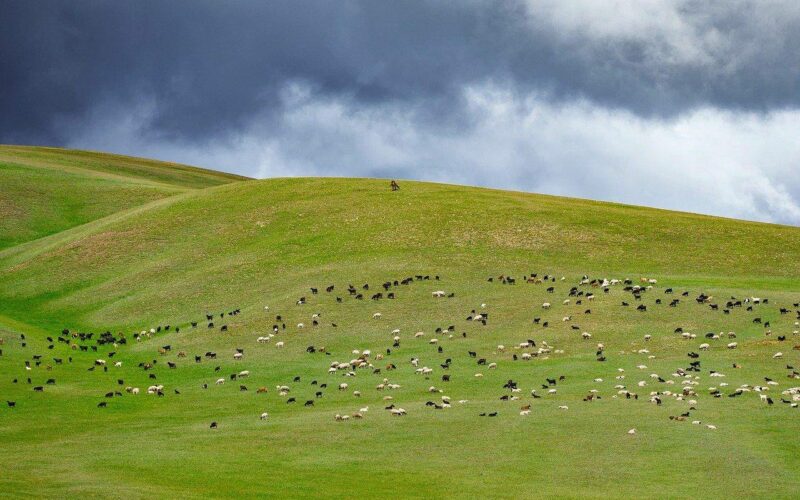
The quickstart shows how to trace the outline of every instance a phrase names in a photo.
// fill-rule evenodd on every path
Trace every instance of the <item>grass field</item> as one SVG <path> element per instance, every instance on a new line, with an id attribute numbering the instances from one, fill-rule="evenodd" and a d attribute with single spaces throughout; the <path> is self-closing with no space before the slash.
<path id="1" fill-rule="evenodd" d="M 800 298 L 800 229 L 583 200 L 407 181 L 392 193 L 386 181 L 357 179 L 277 179 L 257 181 L 146 160 L 52 149 L 1 147 L 0 156 L 0 398 L 17 404 L 0 408 L 0 495 L 133 497 L 330 496 L 385 497 L 745 497 L 796 498 L 800 493 L 800 409 L 781 402 L 781 392 L 800 385 L 786 365 L 800 368 L 796 304 Z M 620 284 L 603 289 L 579 284 L 582 277 L 658 280 L 638 301 Z M 368 348 L 373 368 L 327 372 L 332 361 L 349 362 Z M 370 300 L 382 283 L 419 275 L 431 277 L 390 288 L 397 298 Z M 734 308 L 722 313 L 731 296 L 769 298 L 769 303 Z M 68 338 L 87 352 L 55 340 L 63 330 L 96 333 L 91 341 Z M 529 339 L 552 348 L 528 361 L 512 358 L 537 349 L 512 347 Z M 755 391 L 726 397 L 744 384 L 767 387 L 775 405 L 766 405 Z M 127 345 L 96 345 L 95 340 L 104 331 L 126 335 Z M 522 282 L 530 273 L 557 277 L 548 285 Z M 172 327 L 137 343 L 134 333 L 168 325 Z M 699 360 L 702 370 L 684 378 L 673 374 Z M 438 410 L 424 404 L 449 395 L 452 407 Z M 352 414 L 365 406 L 364 419 L 334 420 L 334 414 Z M 489 312 L 487 324 L 467 320 L 472 310 Z M 416 374 L 411 358 L 434 371 L 428 376 Z M 392 403 L 409 413 L 397 418 L 383 408 Z M 164 397 L 144 393 L 153 384 L 164 385 Z M 720 310 L 693 300 L 703 291 Z M 498 365 L 495 370 L 479 364 L 467 351 Z M 350 283 L 366 296 L 358 301 L 346 291 Z M 401 388 L 377 391 L 385 377 Z M 683 386 L 692 387 L 697 395 L 676 399 Z M 674 331 L 679 327 L 698 336 L 687 341 Z M 603 343 L 606 362 L 597 361 L 597 343 Z M 455 294 L 453 298 L 432 298 L 436 289 Z M 568 295 L 572 286 L 597 298 Z M 551 395 L 546 379 L 562 377 Z M 500 283 L 500 274 L 517 278 L 515 285 Z M 91 367 L 96 359 L 107 360 L 107 370 Z M 707 332 L 726 333 L 720 340 L 706 340 Z M 640 397 L 626 400 L 617 384 Z M 276 337 L 257 343 L 276 324 Z M 251 373 L 247 379 L 229 379 L 244 369 Z M 521 392 L 501 387 L 512 378 Z M 649 401 L 652 392 L 660 392 L 661 406 Z M 214 328 L 207 328 L 206 313 L 214 314 Z M 244 350 L 243 360 L 233 360 L 236 347 Z M 690 411 L 686 422 L 668 419 Z M 125 387 L 140 387 L 140 395 L 127 394 Z M 600 400 L 582 401 L 594 389 Z M 289 385 L 290 393 L 279 395 L 278 385 Z M 435 332 L 453 324 L 453 334 Z M 153 370 L 137 366 L 155 360 Z M 529 403 L 531 415 L 518 414 Z M 216 351 L 216 361 L 201 356 Z"/>

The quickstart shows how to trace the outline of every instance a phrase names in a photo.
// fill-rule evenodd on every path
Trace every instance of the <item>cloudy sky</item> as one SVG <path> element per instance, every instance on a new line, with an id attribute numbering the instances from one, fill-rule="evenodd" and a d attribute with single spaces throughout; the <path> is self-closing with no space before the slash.
<path id="1" fill-rule="evenodd" d="M 183 162 L 260 177 L 306 175 L 390 177 L 451 182 L 607 200 L 800 225 L 800 1 L 654 1 L 650 0 L 358 1 L 81 1 L 7 0 L 0 3 L 0 142 L 95 149 Z"/>

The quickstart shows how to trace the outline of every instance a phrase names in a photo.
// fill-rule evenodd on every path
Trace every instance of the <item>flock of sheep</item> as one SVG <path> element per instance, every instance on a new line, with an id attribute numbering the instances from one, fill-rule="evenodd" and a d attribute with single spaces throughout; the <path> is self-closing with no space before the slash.
<path id="1" fill-rule="evenodd" d="M 589 403 L 606 398 L 648 402 L 660 406 L 668 400 L 680 402 L 683 411 L 668 417 L 674 421 L 685 421 L 714 430 L 716 426 L 691 416 L 706 398 L 748 398 L 754 392 L 765 405 L 780 403 L 795 409 L 800 405 L 800 385 L 792 385 L 800 376 L 795 367 L 782 361 L 799 345 L 769 353 L 772 362 L 784 363 L 788 384 L 767 376 L 744 383 L 729 385 L 726 371 L 741 368 L 739 360 L 711 369 L 701 364 L 717 348 L 734 354 L 740 348 L 735 331 L 694 332 L 679 326 L 670 332 L 642 333 L 642 346 L 655 344 L 654 336 L 669 336 L 682 343 L 687 356 L 668 372 L 656 373 L 645 364 L 659 356 L 656 348 L 638 347 L 629 353 L 642 359 L 632 368 L 612 366 L 602 333 L 579 328 L 574 318 L 596 314 L 592 307 L 601 302 L 610 307 L 630 308 L 644 315 L 658 307 L 702 307 L 723 315 L 734 315 L 763 329 L 764 338 L 778 346 L 799 335 L 800 303 L 778 304 L 778 317 L 766 318 L 774 309 L 767 298 L 753 297 L 723 299 L 660 287 L 655 279 L 594 279 L 586 276 L 570 284 L 564 278 L 532 273 L 519 279 L 504 275 L 489 277 L 492 286 L 537 286 L 552 299 L 530 304 L 530 320 L 513 337 L 499 338 L 493 329 L 496 315 L 486 303 L 463 313 L 454 312 L 451 324 L 428 331 L 405 332 L 402 325 L 387 324 L 380 309 L 384 300 L 401 300 L 401 290 L 413 284 L 427 287 L 427 301 L 447 301 L 456 295 L 443 289 L 440 277 L 419 275 L 385 282 L 377 287 L 348 285 L 345 295 L 339 296 L 335 285 L 310 289 L 311 298 L 302 296 L 282 314 L 275 314 L 267 305 L 261 313 L 267 325 L 252 334 L 253 346 L 235 347 L 223 356 L 242 367 L 222 377 L 220 364 L 209 379 L 196 382 L 205 391 L 235 380 L 241 393 L 248 392 L 247 381 L 260 370 L 258 363 L 250 363 L 245 353 L 252 349 L 300 349 L 318 358 L 318 372 L 300 374 L 274 388 L 282 404 L 300 403 L 297 398 L 311 387 L 303 406 L 312 408 L 330 386 L 358 401 L 366 390 L 379 392 L 382 410 L 393 417 L 403 417 L 411 411 L 446 410 L 455 406 L 474 407 L 476 416 L 492 418 L 510 410 L 524 418 L 559 395 L 559 387 L 572 381 L 569 373 L 541 377 L 536 386 L 525 388 L 512 374 L 509 363 L 529 363 L 569 355 L 555 341 L 542 338 L 553 329 L 580 341 L 584 350 L 592 353 L 601 375 L 585 381 L 593 386 L 578 401 Z M 11 384 L 30 384 L 34 392 L 44 392 L 45 386 L 55 384 L 54 378 L 39 386 L 31 379 L 64 363 L 87 363 L 87 370 L 118 371 L 117 386 L 105 393 L 97 406 L 104 409 L 116 397 L 141 394 L 141 387 L 125 384 L 123 362 L 110 359 L 127 348 L 129 342 L 146 343 L 169 338 L 172 332 L 181 332 L 180 328 L 163 325 L 128 335 L 106 332 L 99 334 L 64 330 L 57 335 L 46 337 L 48 349 L 64 354 L 45 358 L 44 353 L 30 353 Z M 384 340 L 366 349 L 356 346 L 345 353 L 317 345 L 315 330 L 323 325 L 322 314 L 310 310 L 315 302 L 338 304 L 351 299 L 373 304 L 363 319 L 374 322 L 374 329 L 388 332 Z M 169 391 L 157 381 L 156 369 L 177 370 L 181 364 L 210 362 L 219 358 L 215 351 L 192 354 L 159 341 L 158 356 L 139 362 L 135 368 L 149 374 L 145 394 L 163 398 Z M 452 390 L 454 377 L 484 379 L 498 380 L 497 393 L 473 402 Z M 205 324 L 196 321 L 184 326 L 201 336 L 201 329 L 228 332 L 226 321 L 242 313 L 239 309 L 217 314 L 207 314 Z M 330 416 L 337 422 L 366 419 L 371 408 L 353 403 L 353 411 L 337 411 Z M 482 352 L 459 346 L 459 341 L 476 335 L 493 346 Z M 413 388 L 397 382 L 401 373 L 413 378 Z M 568 411 L 570 406 L 562 399 L 552 403 L 559 410 Z M 265 385 L 251 391 L 261 395 L 272 391 Z M 454 367 L 474 366 L 467 376 L 462 368 L 455 374 Z M 28 348 L 24 334 L 18 340 L 20 349 Z M 174 386 L 168 393 L 180 396 L 182 390 Z M 268 411 L 256 415 L 262 420 L 269 420 Z M 287 326 L 288 316 L 302 320 Z M 8 408 L 17 408 L 17 401 L 7 400 Z M 336 329 L 340 326 L 332 321 L 323 326 Z M 428 396 L 424 402 L 418 397 L 424 391 Z M 216 420 L 209 427 L 219 428 Z M 627 432 L 636 435 L 635 427 Z"/>

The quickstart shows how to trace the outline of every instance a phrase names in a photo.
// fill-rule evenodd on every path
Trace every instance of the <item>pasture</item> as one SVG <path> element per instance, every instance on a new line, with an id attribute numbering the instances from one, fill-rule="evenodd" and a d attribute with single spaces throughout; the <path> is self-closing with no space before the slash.
<path id="1" fill-rule="evenodd" d="M 121 188 L 108 203 L 64 223 L 50 190 L 24 203 L 41 228 L 22 237 L 19 223 L 1 226 L 5 249 L 0 250 L 0 440 L 0 491 L 3 495 L 132 497 L 171 495 L 186 497 L 271 496 L 449 497 L 592 496 L 617 497 L 797 497 L 800 457 L 799 378 L 800 229 L 605 203 L 482 189 L 403 181 L 395 192 L 387 181 L 352 179 L 287 179 L 175 184 L 172 166 L 148 164 L 153 191 Z M 41 164 L 27 167 L 7 149 L 0 175 L 19 179 L 40 173 Z M 82 153 L 46 151 L 57 176 L 72 169 Z M 26 189 L 20 180 L 3 194 L 13 201 Z M 101 155 L 97 172 L 119 172 Z M 214 174 L 190 169 L 205 180 Z M 26 158 L 43 152 L 28 147 Z"/>

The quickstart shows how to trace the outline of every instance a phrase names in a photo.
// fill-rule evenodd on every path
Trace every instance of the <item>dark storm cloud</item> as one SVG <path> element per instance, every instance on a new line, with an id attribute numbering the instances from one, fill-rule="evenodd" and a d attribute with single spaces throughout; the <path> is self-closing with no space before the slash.
<path id="1" fill-rule="evenodd" d="M 64 143 L 80 128 L 92 126 L 86 119 L 98 106 L 123 106 L 151 102 L 152 112 L 139 133 L 163 140 L 195 142 L 237 134 L 257 116 L 262 120 L 278 119 L 283 111 L 281 93 L 288 83 L 301 82 L 316 95 L 344 99 L 357 107 L 399 103 L 414 111 L 419 124 L 446 127 L 470 126 L 474 117 L 464 112 L 463 88 L 494 81 L 521 94 L 534 92 L 553 103 L 583 99 L 602 107 L 625 110 L 649 118 L 672 117 L 703 106 L 758 112 L 797 107 L 800 102 L 800 33 L 797 10 L 792 3 L 760 2 L 641 2 L 652 7 L 629 15 L 630 2 L 616 7 L 607 2 L 575 2 L 573 12 L 561 12 L 560 2 L 423 2 L 235 1 L 44 2 L 46 1 L 3 1 L 0 11 L 0 142 Z"/>
<path id="2" fill-rule="evenodd" d="M 800 145 L 795 138 L 800 122 L 800 2 L 793 0 L 729 0 L 718 2 L 687 0 L 484 0 L 394 2 L 360 1 L 91 1 L 7 0 L 0 3 L 0 142 L 58 145 L 152 157 L 265 177 L 284 175 L 330 175 L 415 178 L 602 199 L 800 225 Z"/>

